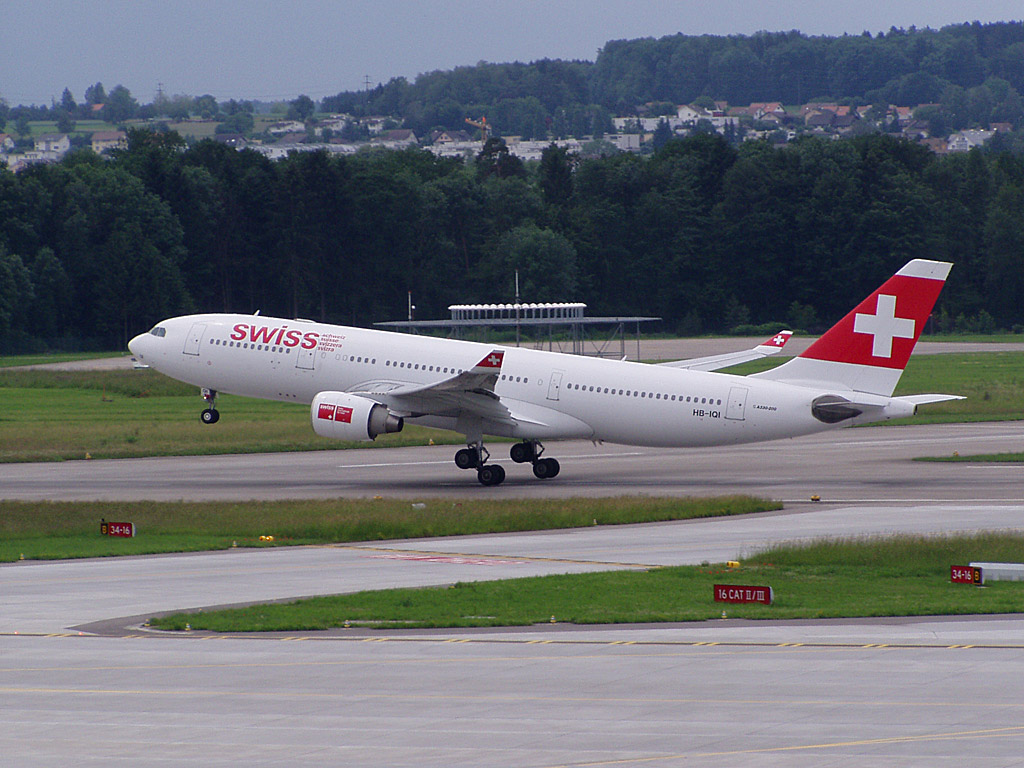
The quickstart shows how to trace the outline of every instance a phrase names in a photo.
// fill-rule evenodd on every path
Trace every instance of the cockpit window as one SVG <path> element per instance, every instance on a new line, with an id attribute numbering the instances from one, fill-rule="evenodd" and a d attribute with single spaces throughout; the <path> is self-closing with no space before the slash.
<path id="1" fill-rule="evenodd" d="M 166 336 L 166 328 L 159 326 L 155 326 L 150 332 L 150 334 L 161 338 Z"/>

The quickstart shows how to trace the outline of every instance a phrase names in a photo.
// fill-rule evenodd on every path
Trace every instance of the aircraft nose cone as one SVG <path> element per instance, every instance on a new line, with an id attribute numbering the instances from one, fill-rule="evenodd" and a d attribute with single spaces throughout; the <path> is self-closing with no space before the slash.
<path id="1" fill-rule="evenodd" d="M 144 355 L 145 351 L 145 337 L 149 334 L 140 334 L 132 339 L 128 344 L 128 347 L 132 354 L 141 359 Z"/>

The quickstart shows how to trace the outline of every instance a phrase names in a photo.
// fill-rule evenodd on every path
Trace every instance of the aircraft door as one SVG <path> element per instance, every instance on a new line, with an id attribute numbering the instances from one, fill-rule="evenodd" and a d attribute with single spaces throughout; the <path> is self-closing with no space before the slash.
<path id="1" fill-rule="evenodd" d="M 725 418 L 736 420 L 744 420 L 745 416 L 745 407 L 747 395 L 749 391 L 748 388 L 738 386 L 730 388 L 726 409 Z"/>
<path id="2" fill-rule="evenodd" d="M 300 348 L 296 351 L 298 352 L 296 364 L 296 369 L 313 370 L 315 365 L 315 349 L 304 349 Z"/>
<path id="3" fill-rule="evenodd" d="M 546 399 L 555 401 L 559 400 L 562 379 L 564 372 L 562 371 L 553 371 L 549 381 L 549 386 Z"/>
<path id="4" fill-rule="evenodd" d="M 199 356 L 200 344 L 205 334 L 206 324 L 200 323 L 193 324 L 186 337 L 183 353 L 187 355 Z"/>

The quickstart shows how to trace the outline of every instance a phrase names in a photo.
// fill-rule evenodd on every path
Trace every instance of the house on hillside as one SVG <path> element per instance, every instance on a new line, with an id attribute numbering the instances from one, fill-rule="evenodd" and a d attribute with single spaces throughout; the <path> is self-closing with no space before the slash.
<path id="1" fill-rule="evenodd" d="M 0 151 L 5 153 L 13 151 L 15 147 L 15 143 L 13 137 L 6 133 L 0 133 Z"/>
<path id="2" fill-rule="evenodd" d="M 464 130 L 436 130 L 431 133 L 430 138 L 431 144 L 441 144 L 464 143 L 472 140 L 468 132 Z"/>
<path id="3" fill-rule="evenodd" d="M 347 116 L 342 115 L 325 118 L 319 121 L 318 130 L 328 129 L 334 132 L 340 132 L 345 129 L 348 124 L 352 120 Z"/>
<path id="4" fill-rule="evenodd" d="M 91 139 L 91 149 L 98 154 L 117 149 L 126 149 L 128 145 L 126 132 L 117 130 L 119 131 L 98 131 L 92 134 Z"/>
<path id="5" fill-rule="evenodd" d="M 806 113 L 804 119 L 805 125 L 810 128 L 827 128 L 832 126 L 836 116 L 834 111 L 827 109 L 815 109 Z"/>
<path id="6" fill-rule="evenodd" d="M 38 137 L 34 140 L 35 151 L 42 153 L 53 153 L 62 156 L 70 150 L 70 137 L 66 134 L 46 134 Z"/>
<path id="7" fill-rule="evenodd" d="M 973 148 L 982 146 L 994 135 L 995 131 L 975 130 L 964 130 L 959 132 L 952 134 L 947 141 L 947 148 L 948 152 L 966 152 Z"/>
<path id="8" fill-rule="evenodd" d="M 266 132 L 275 136 L 282 136 L 291 133 L 305 132 L 305 124 L 300 121 L 294 120 L 286 120 L 274 123 L 268 126 Z"/>
<path id="9" fill-rule="evenodd" d="M 779 119 L 780 121 L 784 119 L 786 114 L 781 102 L 755 102 L 750 104 L 747 110 L 747 114 L 751 116 L 756 120 L 763 120 L 769 116 L 773 116 Z"/>
<path id="10" fill-rule="evenodd" d="M 711 114 L 701 107 L 684 104 L 677 106 L 677 118 L 682 121 L 688 123 L 694 123 L 700 119 L 709 119 Z"/>
<path id="11" fill-rule="evenodd" d="M 418 140 L 414 132 L 409 129 L 393 129 L 384 131 L 379 134 L 379 139 L 391 146 L 398 146 L 403 147 L 417 144 Z"/>

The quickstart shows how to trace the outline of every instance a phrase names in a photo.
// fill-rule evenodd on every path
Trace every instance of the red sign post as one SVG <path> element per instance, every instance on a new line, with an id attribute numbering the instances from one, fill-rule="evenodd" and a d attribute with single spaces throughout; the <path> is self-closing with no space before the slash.
<path id="1" fill-rule="evenodd" d="M 100 531 L 102 535 L 122 537 L 129 538 L 134 537 L 135 533 L 134 524 L 130 522 L 111 522 L 101 521 L 101 526 Z"/>
<path id="2" fill-rule="evenodd" d="M 773 601 L 773 589 L 769 586 L 716 585 L 714 587 L 714 600 L 718 602 L 739 603 L 756 603 L 771 605 Z"/>

